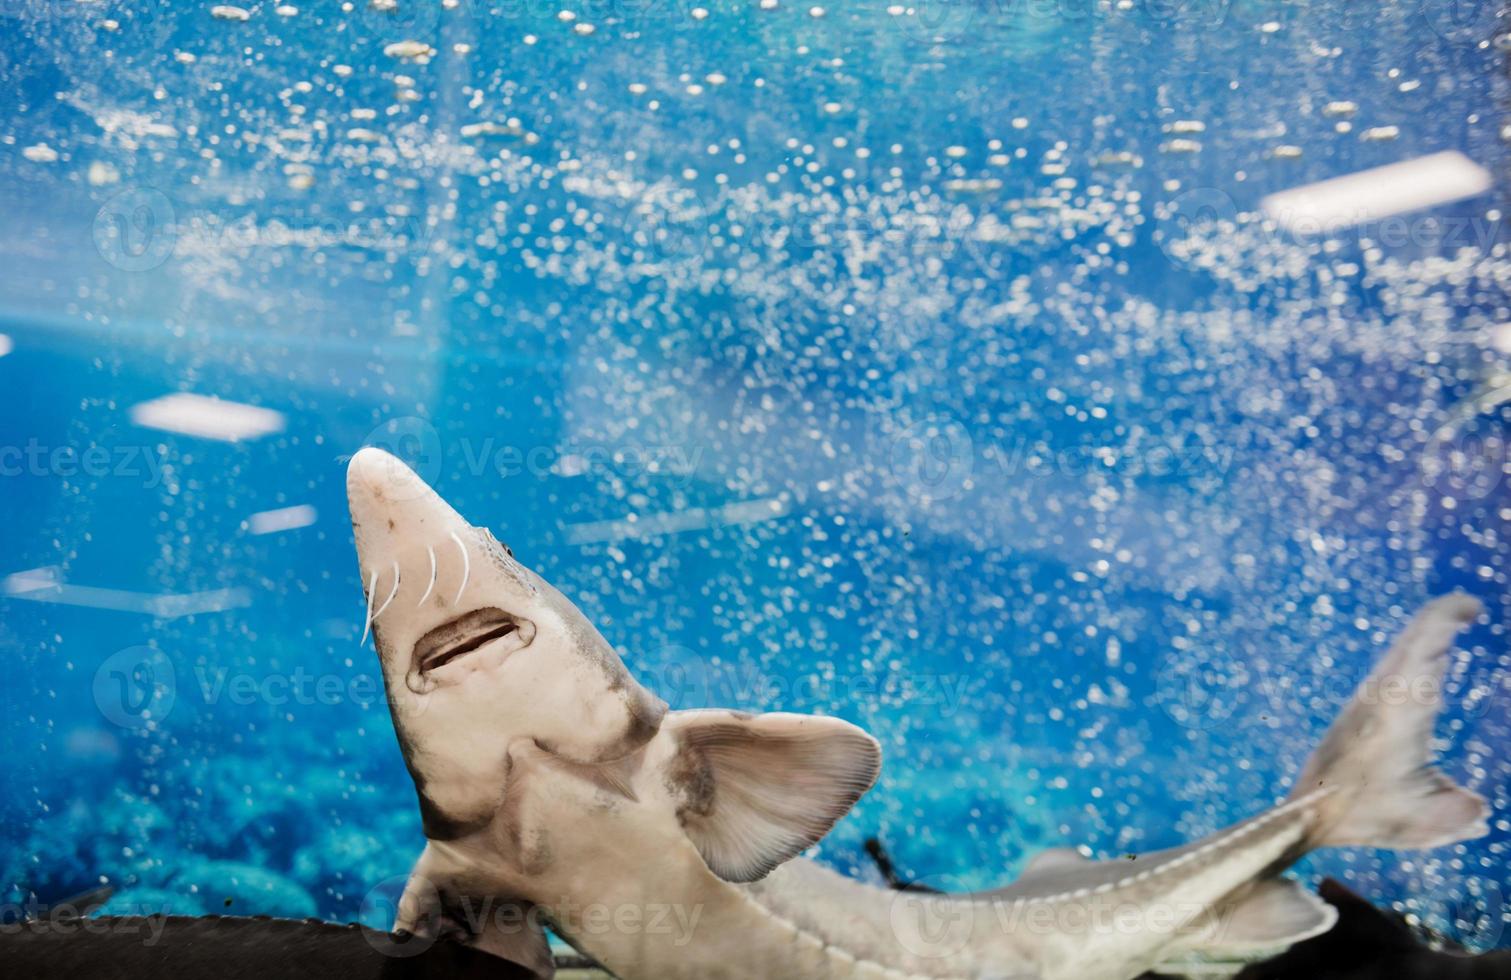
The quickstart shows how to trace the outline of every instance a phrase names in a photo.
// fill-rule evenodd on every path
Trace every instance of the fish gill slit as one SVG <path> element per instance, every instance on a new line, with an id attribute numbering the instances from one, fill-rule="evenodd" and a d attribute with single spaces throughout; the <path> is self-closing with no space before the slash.
<path id="1" fill-rule="evenodd" d="M 363 634 L 358 646 L 365 645 L 370 632 L 373 618 L 373 599 L 378 579 L 378 572 L 374 571 L 371 576 L 366 593 L 366 609 Z"/>
<path id="2" fill-rule="evenodd" d="M 437 561 L 433 546 L 427 546 L 427 550 L 429 557 L 430 568 L 429 575 L 429 580 L 424 592 L 420 597 L 416 604 L 416 608 L 423 604 L 432 592 L 436 583 L 437 577 Z"/>
<path id="3" fill-rule="evenodd" d="M 380 617 L 393 601 L 397 594 L 400 586 L 401 574 L 401 570 L 398 562 L 394 560 L 393 564 L 394 580 L 390 593 L 378 610 L 371 617 L 373 621 Z"/>
<path id="4" fill-rule="evenodd" d="M 463 577 L 452 605 L 456 605 L 460 603 L 461 598 L 470 579 L 470 556 L 465 545 L 456 532 L 452 531 L 449 536 L 456 544 L 461 554 L 463 565 Z"/>

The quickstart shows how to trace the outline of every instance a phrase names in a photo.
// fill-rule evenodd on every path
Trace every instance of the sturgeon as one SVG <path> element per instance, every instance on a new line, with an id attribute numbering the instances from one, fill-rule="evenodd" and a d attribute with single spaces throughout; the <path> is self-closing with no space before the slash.
<path id="1" fill-rule="evenodd" d="M 404 934 L 452 936 L 550 977 L 547 926 L 624 980 L 884 978 L 895 980 L 1127 980 L 1161 963 L 1204 957 L 1258 956 L 1327 932 L 1337 911 L 1280 873 L 1312 849 L 1347 845 L 1419 850 L 1487 834 L 1487 802 L 1431 766 L 1431 743 L 1451 642 L 1480 612 L 1478 601 L 1459 593 L 1433 600 L 1409 624 L 1341 713 L 1284 801 L 1238 824 L 1183 846 L 1126 860 L 1089 861 L 1070 848 L 1044 852 L 1007 888 L 959 896 L 891 891 L 851 879 L 798 856 L 822 837 L 876 781 L 882 760 L 878 742 L 857 726 L 829 717 L 719 710 L 672 711 L 634 681 L 619 656 L 579 610 L 484 529 L 472 527 L 401 461 L 368 447 L 349 462 L 348 496 L 372 632 L 403 754 L 416 786 L 427 841 L 400 901 L 394 928 Z"/>

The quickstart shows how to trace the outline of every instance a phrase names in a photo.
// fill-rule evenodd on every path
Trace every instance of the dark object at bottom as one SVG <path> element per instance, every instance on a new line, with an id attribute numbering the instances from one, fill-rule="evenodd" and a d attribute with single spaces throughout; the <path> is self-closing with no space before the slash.
<path id="1" fill-rule="evenodd" d="M 1400 918 L 1373 906 L 1333 879 L 1327 879 L 1318 887 L 1321 897 L 1339 910 L 1339 920 L 1331 931 L 1301 943 L 1277 957 L 1245 967 L 1234 980 L 1511 980 L 1511 951 L 1499 951 L 1480 956 L 1438 951 L 1424 946 L 1416 933 Z M 938 892 L 900 877 L 881 841 L 871 837 L 863 845 L 889 887 L 895 890 Z M 1178 980 L 1178 978 L 1148 972 L 1138 980 Z"/>
<path id="2" fill-rule="evenodd" d="M 1319 895 L 1339 910 L 1339 920 L 1331 931 L 1296 945 L 1280 956 L 1245 968 L 1236 980 L 1511 980 L 1511 951 L 1500 951 L 1478 956 L 1435 951 L 1424 946 L 1410 927 L 1398 917 L 1378 909 L 1330 878 L 1319 887 Z"/>
<path id="3" fill-rule="evenodd" d="M 333 980 L 512 980 L 532 975 L 511 963 L 448 940 L 405 939 L 360 926 L 260 917 L 166 917 L 49 918 L 0 924 L 0 960 L 6 976 L 36 980 Z"/>
<path id="4" fill-rule="evenodd" d="M 406 939 L 360 926 L 255 917 L 103 917 L 88 919 L 54 914 L 33 921 L 0 923 L 0 960 L 7 976 L 39 980 L 416 980 L 513 980 L 531 975 L 515 965 L 449 940 Z M 1277 958 L 1245 967 L 1236 980 L 1511 980 L 1511 950 L 1476 957 L 1432 950 L 1397 916 L 1377 909 L 1329 878 L 1318 892 L 1340 911 L 1338 924 L 1328 933 L 1299 944 Z"/>
<path id="5" fill-rule="evenodd" d="M 898 874 L 884 846 L 878 839 L 873 837 L 864 841 L 864 848 L 875 864 L 879 872 L 890 889 L 904 891 L 939 894 L 938 889 L 902 879 Z"/>

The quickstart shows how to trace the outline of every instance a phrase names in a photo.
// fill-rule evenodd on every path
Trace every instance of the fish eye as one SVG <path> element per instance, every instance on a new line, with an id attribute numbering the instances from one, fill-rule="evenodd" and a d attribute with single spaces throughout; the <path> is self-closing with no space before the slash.
<path id="1" fill-rule="evenodd" d="M 477 527 L 476 530 L 485 537 L 492 544 L 496 546 L 504 552 L 508 557 L 513 558 L 514 554 L 509 545 L 498 540 L 489 528 L 485 527 Z"/>

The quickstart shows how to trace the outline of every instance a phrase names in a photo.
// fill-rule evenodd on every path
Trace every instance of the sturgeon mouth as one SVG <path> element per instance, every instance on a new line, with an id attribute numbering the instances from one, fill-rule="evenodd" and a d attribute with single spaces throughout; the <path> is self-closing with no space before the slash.
<path id="1" fill-rule="evenodd" d="M 486 607 L 468 612 L 433 629 L 416 642 L 412 657 L 413 669 L 424 675 L 457 661 L 497 641 L 508 641 L 508 653 L 526 647 L 534 639 L 535 625 L 527 620 L 519 620 L 497 607 Z"/>

